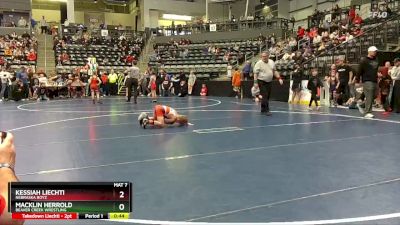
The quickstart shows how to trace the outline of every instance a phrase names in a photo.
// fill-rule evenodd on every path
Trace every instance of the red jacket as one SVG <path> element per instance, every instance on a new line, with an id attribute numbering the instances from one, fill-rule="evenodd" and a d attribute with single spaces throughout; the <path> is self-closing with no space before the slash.
<path id="1" fill-rule="evenodd" d="M 206 96 L 208 92 L 208 91 L 207 87 L 203 87 L 201 90 L 200 96 L 201 95 L 202 96 Z"/>
<path id="2" fill-rule="evenodd" d="M 297 31 L 297 35 L 299 38 L 303 38 L 303 37 L 305 33 L 305 29 L 303 28 L 302 28 Z"/>
<path id="3" fill-rule="evenodd" d="M 133 62 L 135 58 L 133 56 L 129 55 L 126 57 L 126 62 L 128 63 L 132 63 Z"/>
<path id="4" fill-rule="evenodd" d="M 355 18 L 356 14 L 356 12 L 354 8 L 352 8 L 351 10 L 350 8 L 349 15 L 350 19 L 353 20 Z"/>
<path id="5" fill-rule="evenodd" d="M 101 75 L 101 79 L 103 84 L 107 84 L 108 80 L 108 76 L 106 74 L 102 74 L 104 75 Z"/>
<path id="6" fill-rule="evenodd" d="M 27 59 L 29 61 L 36 61 L 37 57 L 35 53 L 34 52 L 30 52 L 29 54 L 28 52 Z"/>
<path id="7" fill-rule="evenodd" d="M 232 86 L 235 87 L 240 87 L 241 85 L 241 75 L 239 71 L 237 71 L 233 74 L 232 81 Z"/>
<path id="8" fill-rule="evenodd" d="M 361 17 L 360 16 L 356 16 L 353 21 L 354 24 L 361 24 L 363 21 Z"/>

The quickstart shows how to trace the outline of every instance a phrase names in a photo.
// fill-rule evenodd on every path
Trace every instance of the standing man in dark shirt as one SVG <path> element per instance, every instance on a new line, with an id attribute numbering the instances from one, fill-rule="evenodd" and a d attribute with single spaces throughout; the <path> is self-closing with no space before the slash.
<path id="1" fill-rule="evenodd" d="M 364 114 L 364 118 L 373 118 L 372 109 L 373 102 L 375 98 L 375 94 L 377 85 L 377 78 L 379 66 L 379 63 L 376 57 L 378 49 L 374 46 L 368 47 L 368 56 L 362 60 L 359 67 L 359 71 L 358 75 L 359 79 L 363 84 L 363 88 L 365 97 L 365 106 L 364 110 L 358 103 L 357 105 L 360 111 L 360 113 Z"/>
<path id="2" fill-rule="evenodd" d="M 126 102 L 130 102 L 131 101 L 132 93 L 132 89 L 133 87 L 134 100 L 134 104 L 137 104 L 138 90 L 137 91 L 138 85 L 138 81 L 140 77 L 140 71 L 138 67 L 135 65 L 137 65 L 137 61 L 133 61 L 132 64 L 133 65 L 126 70 L 125 71 L 127 74 L 125 78 L 124 83 L 127 89 L 127 98 Z"/>
<path id="3" fill-rule="evenodd" d="M 336 76 L 338 81 L 340 82 L 339 86 L 337 90 L 337 94 L 341 94 L 343 102 L 347 102 L 348 98 L 351 97 L 350 94 L 350 85 L 352 85 L 353 81 L 353 74 L 352 70 L 350 66 L 346 64 L 344 58 L 338 58 L 337 72 Z"/>

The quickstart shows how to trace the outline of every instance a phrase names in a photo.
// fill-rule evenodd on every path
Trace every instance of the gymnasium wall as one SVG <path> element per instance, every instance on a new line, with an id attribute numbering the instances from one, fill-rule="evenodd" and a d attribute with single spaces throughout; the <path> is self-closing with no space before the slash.
<path id="1" fill-rule="evenodd" d="M 206 0 L 196 0 L 192 2 L 169 0 L 139 0 L 141 21 L 139 25 L 143 30 L 145 26 L 146 27 L 155 28 L 156 22 L 159 20 L 163 13 L 168 13 L 173 14 L 194 16 L 197 17 L 204 17 L 206 9 Z M 209 20 L 224 20 L 228 19 L 229 12 L 229 8 L 227 4 L 213 3 L 209 3 Z M 245 14 L 246 0 L 241 0 L 236 2 L 231 5 L 232 9 L 232 14 L 235 18 L 239 18 Z M 248 14 L 254 14 L 254 9 L 256 4 L 259 4 L 260 0 L 249 0 L 249 10 Z M 156 14 L 151 11 L 158 11 L 158 19 Z"/>
<path id="2" fill-rule="evenodd" d="M 131 26 L 133 29 L 135 26 L 135 15 L 133 14 L 112 13 L 111 13 L 104 13 L 104 15 L 105 21 L 107 25 L 118 25 L 120 24 L 124 26 Z"/>
<path id="3" fill-rule="evenodd" d="M 134 14 L 112 13 L 88 13 L 91 14 L 96 14 L 100 15 L 100 18 L 104 18 L 106 24 L 111 25 L 118 25 L 120 24 L 124 26 L 131 26 L 133 29 L 135 25 L 135 16 Z M 44 15 L 46 19 L 49 23 L 51 21 L 59 22 L 61 18 L 60 11 L 61 10 L 50 10 L 36 9 L 32 9 L 32 16 L 36 21 L 40 21 L 43 15 Z M 86 23 L 89 21 L 85 21 L 85 12 L 81 11 L 75 11 L 75 22 L 78 23 Z"/>
<path id="4" fill-rule="evenodd" d="M 307 17 L 312 15 L 316 6 L 319 11 L 331 10 L 333 6 L 337 4 L 341 7 L 348 7 L 352 4 L 352 0 L 334 0 L 334 2 L 327 0 L 304 1 L 302 0 L 289 0 L 290 4 L 290 17 L 292 16 L 299 22 L 296 22 L 295 27 L 300 26 L 307 26 Z M 361 17 L 365 19 L 369 16 L 370 8 L 370 2 L 364 1 L 358 3 L 362 3 L 360 11 L 356 11 L 361 15 Z"/>
<path id="5" fill-rule="evenodd" d="M 0 9 L 6 9 L 11 11 L 10 9 L 14 10 L 15 11 L 25 11 L 29 12 L 31 9 L 31 0 L 0 0 Z"/>
<path id="6" fill-rule="evenodd" d="M 61 19 L 61 15 L 60 10 L 55 10 L 37 9 L 32 9 L 32 15 L 33 19 L 37 21 L 38 23 L 42 18 L 42 16 L 45 16 L 46 21 L 49 22 L 59 22 Z"/>
<path id="7" fill-rule="evenodd" d="M 256 29 L 254 30 L 239 31 L 225 32 L 212 32 L 196 34 L 175 36 L 176 39 L 187 38 L 195 42 L 205 41 L 222 40 L 239 40 L 250 39 L 258 37 L 261 32 L 264 36 L 265 36 L 269 35 L 273 33 L 278 37 L 282 36 L 282 30 L 278 29 Z M 164 43 L 168 42 L 171 38 L 175 38 L 174 37 L 168 36 L 162 36 L 158 37 L 155 37 L 155 42 L 158 43 Z"/>

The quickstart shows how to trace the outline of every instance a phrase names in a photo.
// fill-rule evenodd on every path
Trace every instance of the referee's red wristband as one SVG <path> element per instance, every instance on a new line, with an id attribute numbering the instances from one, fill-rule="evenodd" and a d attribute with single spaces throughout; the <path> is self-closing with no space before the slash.
<path id="1" fill-rule="evenodd" d="M 5 198 L 1 195 L 0 196 L 0 217 L 2 215 L 4 211 L 6 206 L 6 202 Z"/>

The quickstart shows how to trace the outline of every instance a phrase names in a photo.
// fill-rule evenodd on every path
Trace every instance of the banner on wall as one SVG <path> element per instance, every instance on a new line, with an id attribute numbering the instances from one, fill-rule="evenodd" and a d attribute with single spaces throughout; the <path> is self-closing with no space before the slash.
<path id="1" fill-rule="evenodd" d="M 325 16 L 325 21 L 329 22 L 329 24 L 332 20 L 332 14 L 328 14 L 326 15 Z"/>
<path id="2" fill-rule="evenodd" d="M 103 37 L 107 37 L 108 35 L 108 30 L 101 30 L 101 36 Z"/>
<path id="3" fill-rule="evenodd" d="M 211 32 L 216 32 L 217 30 L 217 25 L 215 24 L 210 24 L 210 29 L 209 27 L 210 31 Z"/>

